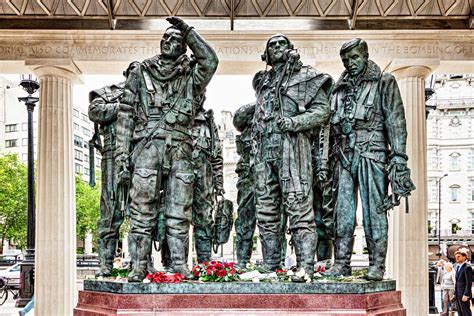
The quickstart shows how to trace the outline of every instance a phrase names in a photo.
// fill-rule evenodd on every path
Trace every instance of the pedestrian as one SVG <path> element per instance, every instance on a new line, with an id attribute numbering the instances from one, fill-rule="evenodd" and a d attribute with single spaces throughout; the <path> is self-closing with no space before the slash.
<path id="1" fill-rule="evenodd" d="M 448 315 L 450 310 L 451 310 L 451 306 L 450 302 L 454 299 L 455 279 L 455 275 L 452 263 L 449 262 L 444 264 L 444 267 L 441 280 L 441 287 L 443 295 L 442 300 L 442 315 Z"/>
<path id="2" fill-rule="evenodd" d="M 446 261 L 442 259 L 440 259 L 436 264 L 437 269 L 436 280 L 436 284 L 440 284 L 441 286 L 443 275 L 445 273 L 444 266 Z M 441 306 L 441 310 L 444 310 L 444 292 L 442 287 L 440 293 Z"/>
<path id="3" fill-rule="evenodd" d="M 471 290 L 472 286 L 472 269 L 470 265 L 467 261 L 467 252 L 457 251 L 455 253 L 455 259 L 457 264 L 456 268 L 455 279 L 455 299 L 457 304 L 458 310 L 458 314 L 461 316 L 470 316 L 472 315 L 470 307 L 470 300 L 472 296 Z"/>

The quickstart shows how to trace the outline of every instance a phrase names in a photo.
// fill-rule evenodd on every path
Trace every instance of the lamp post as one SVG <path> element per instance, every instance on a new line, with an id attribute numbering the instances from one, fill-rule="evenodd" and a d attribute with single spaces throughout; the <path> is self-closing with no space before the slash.
<path id="1" fill-rule="evenodd" d="M 33 118 L 33 113 L 35 105 L 39 100 L 39 98 L 31 96 L 39 89 L 39 84 L 36 79 L 31 75 L 21 75 L 21 79 L 20 86 L 28 93 L 28 97 L 19 97 L 18 100 L 25 103 L 28 113 L 28 157 L 27 168 L 28 172 L 27 189 L 28 204 L 27 241 L 27 246 L 25 258 L 21 265 L 21 284 L 19 297 L 16 303 L 16 307 L 24 307 L 31 299 L 34 292 L 34 275 L 35 253 L 35 207 L 34 184 L 34 151 Z"/>
<path id="2" fill-rule="evenodd" d="M 447 176 L 448 176 L 448 174 L 444 174 L 443 176 L 438 179 L 438 260 L 441 256 L 441 212 L 441 180 Z"/>

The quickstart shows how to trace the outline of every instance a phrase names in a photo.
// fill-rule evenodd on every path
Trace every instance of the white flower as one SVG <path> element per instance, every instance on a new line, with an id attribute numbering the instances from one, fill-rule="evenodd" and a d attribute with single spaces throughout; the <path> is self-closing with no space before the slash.
<path id="1" fill-rule="evenodd" d="M 314 274 L 314 277 L 322 277 L 322 275 L 318 272 Z"/>
<path id="2" fill-rule="evenodd" d="M 295 273 L 291 270 L 288 270 L 286 275 L 289 276 L 293 276 L 294 274 Z"/>
<path id="3" fill-rule="evenodd" d="M 100 281 L 103 280 L 103 276 L 100 276 L 96 279 Z"/>
<path id="4" fill-rule="evenodd" d="M 141 282 L 146 283 L 150 283 L 150 280 L 146 278 Z"/>
<path id="5" fill-rule="evenodd" d="M 260 281 L 260 279 L 255 277 L 255 278 L 252 279 L 252 282 L 255 283 L 259 283 Z"/>
<path id="6" fill-rule="evenodd" d="M 295 275 L 300 278 L 304 277 L 306 273 L 304 268 L 300 268 L 296 273 Z"/>

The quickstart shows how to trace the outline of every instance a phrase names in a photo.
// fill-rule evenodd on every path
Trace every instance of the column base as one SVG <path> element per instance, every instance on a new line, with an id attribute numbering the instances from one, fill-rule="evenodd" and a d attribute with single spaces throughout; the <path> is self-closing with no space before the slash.
<path id="1" fill-rule="evenodd" d="M 401 302 L 401 292 L 395 290 L 395 281 L 368 282 L 362 283 L 312 283 L 306 284 L 276 283 L 233 283 L 227 284 L 190 282 L 178 284 L 135 284 L 107 282 L 100 290 L 101 285 L 96 281 L 94 286 L 87 286 L 90 281 L 85 280 L 85 290 L 79 292 L 79 302 L 74 311 L 74 316 L 125 315 L 176 315 L 184 313 L 191 315 L 347 315 L 380 315 L 406 316 L 406 311 Z M 345 288 L 355 293 L 348 293 L 334 292 Z M 86 290 L 93 287 L 97 290 Z"/>

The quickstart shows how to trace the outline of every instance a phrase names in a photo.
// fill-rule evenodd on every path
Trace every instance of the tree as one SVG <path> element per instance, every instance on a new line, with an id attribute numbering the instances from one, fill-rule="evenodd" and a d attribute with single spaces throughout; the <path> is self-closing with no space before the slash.
<path id="1" fill-rule="evenodd" d="M 26 247 L 27 225 L 27 168 L 24 164 L 20 162 L 16 154 L 0 155 L 0 233 L 1 245 L 3 245 L 4 240 L 8 240 L 22 250 Z"/>
<path id="2" fill-rule="evenodd" d="M 96 228 L 100 213 L 100 181 L 98 181 L 96 186 L 92 188 L 78 176 L 76 176 L 76 221 L 77 235 L 84 241 L 86 233 L 92 233 L 93 236 L 96 236 Z"/>

